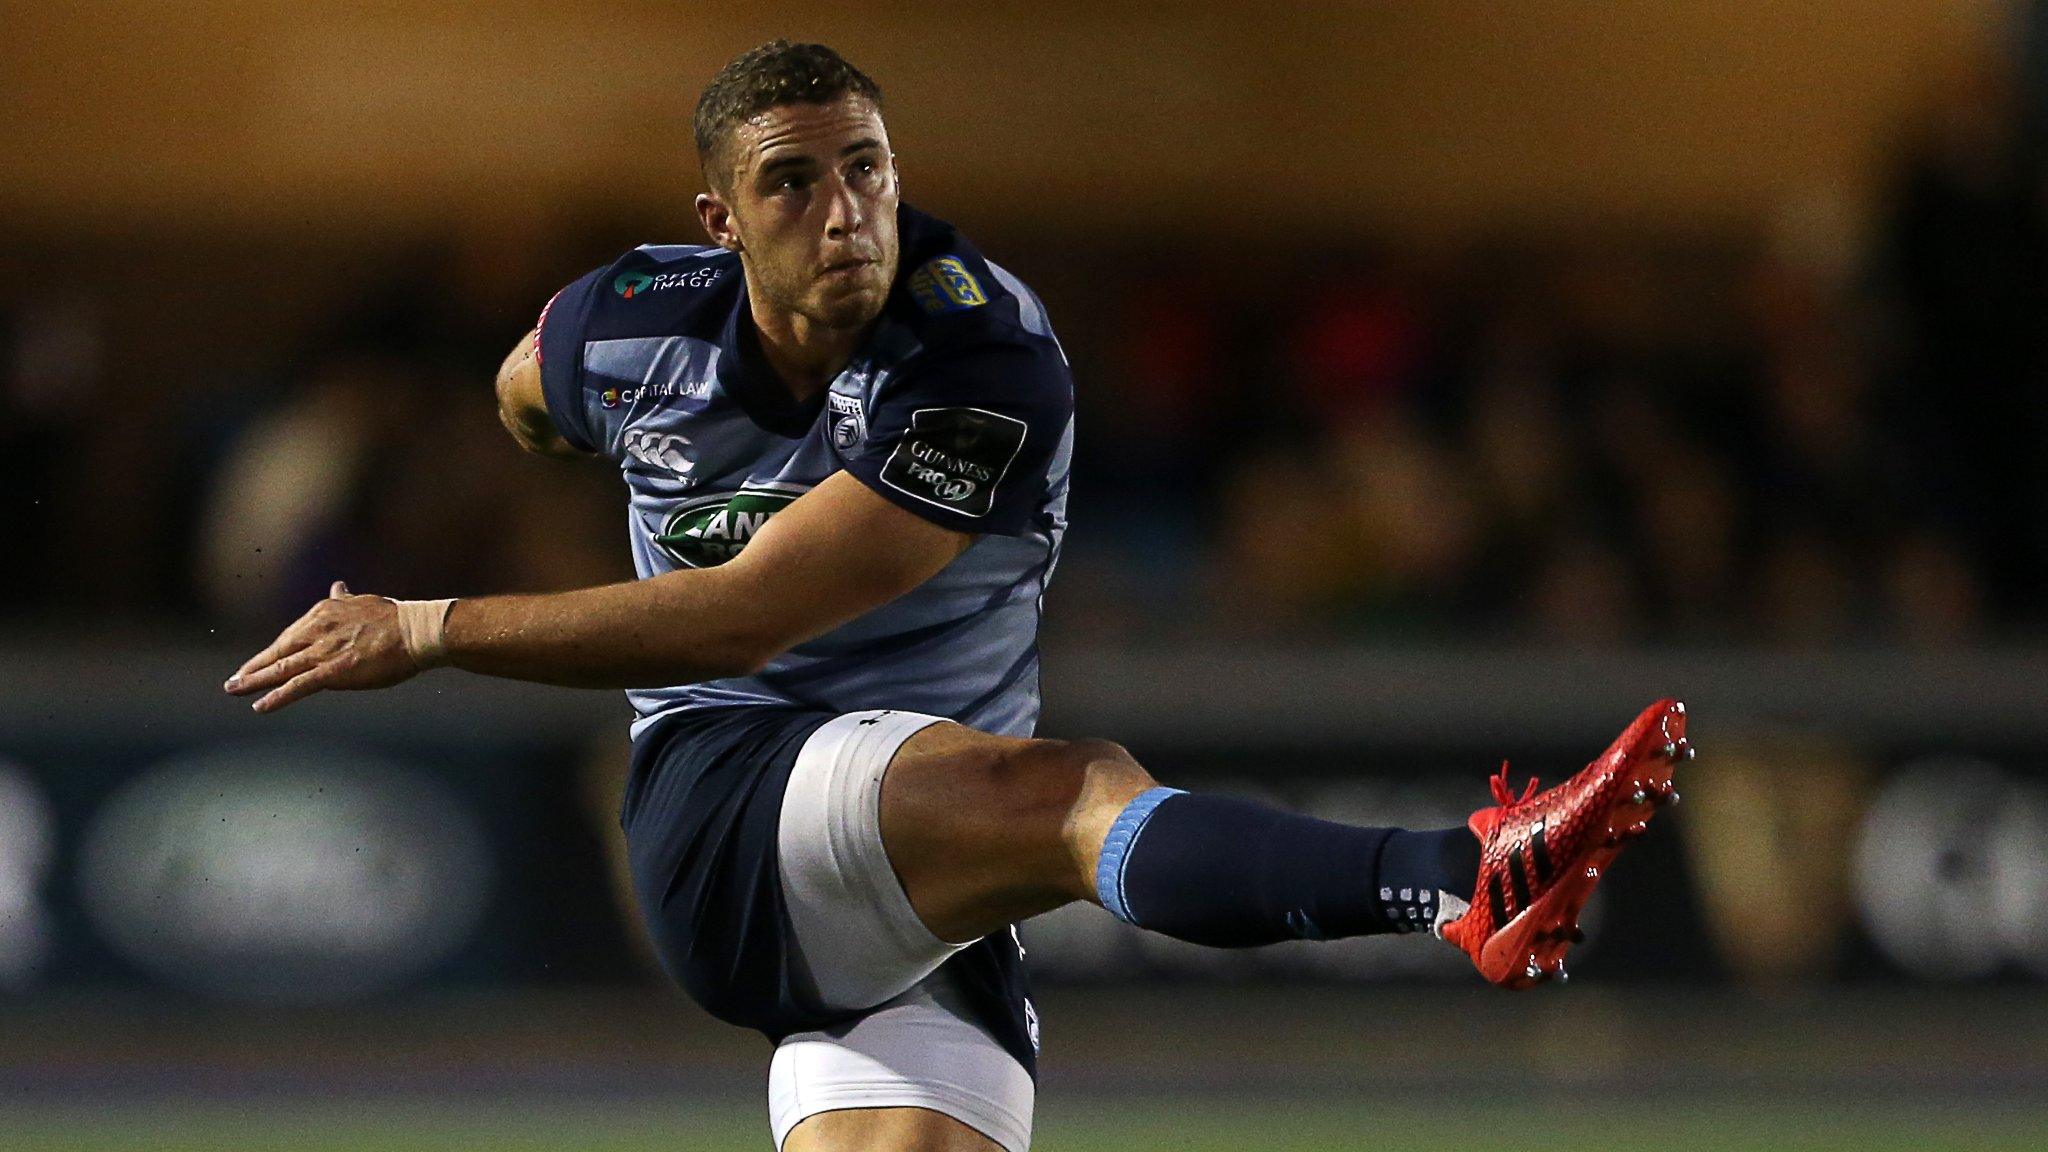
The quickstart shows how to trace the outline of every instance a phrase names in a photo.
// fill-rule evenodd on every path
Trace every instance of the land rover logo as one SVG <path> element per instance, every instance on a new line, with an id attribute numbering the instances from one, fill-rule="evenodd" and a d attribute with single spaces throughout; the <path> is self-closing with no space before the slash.
<path id="1" fill-rule="evenodd" d="M 717 566 L 737 555 L 773 514 L 797 499 L 798 492 L 744 490 L 693 499 L 671 511 L 654 540 L 677 562 L 693 569 Z"/>

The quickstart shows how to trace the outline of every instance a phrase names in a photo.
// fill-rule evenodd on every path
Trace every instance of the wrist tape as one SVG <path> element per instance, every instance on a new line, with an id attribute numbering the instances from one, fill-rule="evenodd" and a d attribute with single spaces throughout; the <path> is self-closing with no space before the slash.
<path id="1" fill-rule="evenodd" d="M 444 636 L 444 626 L 454 598 L 429 600 L 394 600 L 402 642 L 406 650 L 421 670 L 440 666 L 449 662 Z"/>

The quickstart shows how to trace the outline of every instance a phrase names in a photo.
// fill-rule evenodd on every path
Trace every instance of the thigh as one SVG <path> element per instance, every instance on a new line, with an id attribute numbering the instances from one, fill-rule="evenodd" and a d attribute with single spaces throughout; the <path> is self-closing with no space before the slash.
<path id="1" fill-rule="evenodd" d="M 633 778 L 622 814 L 637 895 L 647 931 L 666 969 L 697 1002 L 717 1018 L 776 1037 L 836 1018 L 797 990 L 791 936 L 778 867 L 778 825 L 790 773 L 809 737 L 831 718 L 826 714 L 789 709 L 742 707 L 683 717 L 657 726 L 635 745 Z"/>
<path id="2" fill-rule="evenodd" d="M 905 712 L 875 711 L 836 716 L 810 735 L 797 756 L 781 800 L 776 837 L 776 859 L 791 938 L 791 970 L 799 991 L 822 1008 L 834 1012 L 868 1009 L 896 997 L 926 978 L 973 938 L 945 939 L 929 930 L 916 913 L 891 865 L 881 828 L 880 795 L 884 773 L 903 744 L 933 727 L 952 727 L 938 718 Z"/>
<path id="3" fill-rule="evenodd" d="M 1035 1062 L 1036 1030 L 1020 949 L 1006 919 L 1012 907 L 988 881 L 951 886 L 945 873 L 991 851 L 979 828 L 998 824 L 979 811 L 918 833 L 934 838 L 933 845 L 887 839 L 882 791 L 909 763 L 913 779 L 939 762 L 929 749 L 1026 746 L 1029 742 L 985 736 L 929 716 L 888 710 L 841 715 L 817 728 L 801 747 L 780 802 L 776 855 L 793 985 L 828 1017 L 870 1010 L 940 976 L 961 998 L 962 1012 L 1028 1068 Z M 931 923 L 966 927 L 933 931 L 905 889 L 906 881 L 952 901 L 967 914 Z M 957 771 L 968 771 L 966 759 L 945 760 Z M 891 784 L 900 797 L 920 792 Z M 809 1022 L 784 1032 L 814 1028 Z M 1063 895 L 1038 906 L 1064 902 Z"/>
<path id="4" fill-rule="evenodd" d="M 1002 1146 L 970 1127 L 942 1113 L 922 1108 L 843 1109 L 816 1114 L 799 1123 L 782 1143 L 782 1152 L 1002 1152 Z"/>
<path id="5" fill-rule="evenodd" d="M 1027 1152 L 1036 1090 L 1031 1072 L 981 1024 L 971 1000 L 945 971 L 849 1023 L 785 1037 L 777 1046 L 770 1068 L 768 1095 L 771 1126 L 782 1152 L 855 1152 L 916 1149 Z"/>
<path id="6" fill-rule="evenodd" d="M 921 922 L 946 939 L 972 939 L 1095 893 L 1095 868 L 1101 845 L 1121 807 L 1156 782 L 1119 747 L 1103 741 L 1063 741 L 1001 737 L 950 724 L 926 728 L 904 742 L 887 768 L 880 794 L 880 829 L 889 860 Z"/>

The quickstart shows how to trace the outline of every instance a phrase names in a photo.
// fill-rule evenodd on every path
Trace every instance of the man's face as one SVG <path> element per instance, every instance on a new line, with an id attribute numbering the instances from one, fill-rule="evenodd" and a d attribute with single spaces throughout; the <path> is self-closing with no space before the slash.
<path id="1" fill-rule="evenodd" d="M 880 113 L 865 99 L 851 96 L 828 104 L 797 104 L 772 108 L 738 125 L 723 149 L 728 187 L 698 198 L 699 211 L 713 240 L 744 255 L 750 289 L 767 302 L 832 329 L 862 327 L 880 314 L 898 267 L 896 216 L 900 189 Z"/>

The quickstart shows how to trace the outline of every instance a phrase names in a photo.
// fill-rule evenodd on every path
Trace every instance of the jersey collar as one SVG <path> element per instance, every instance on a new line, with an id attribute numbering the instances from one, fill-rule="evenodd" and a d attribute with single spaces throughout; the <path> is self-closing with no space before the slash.
<path id="1" fill-rule="evenodd" d="M 717 373 L 720 387 L 736 401 L 752 422 L 766 431 L 790 439 L 800 439 L 810 432 L 826 402 L 826 389 L 809 400 L 799 401 L 778 377 L 765 358 L 743 281 L 721 333 Z"/>

